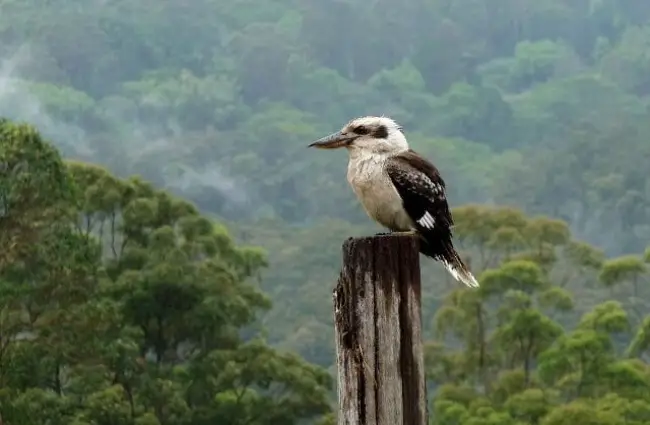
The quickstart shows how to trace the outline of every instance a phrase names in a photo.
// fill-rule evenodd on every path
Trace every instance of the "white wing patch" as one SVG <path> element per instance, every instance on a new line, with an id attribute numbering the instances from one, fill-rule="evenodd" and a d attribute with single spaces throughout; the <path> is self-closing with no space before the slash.
<path id="1" fill-rule="evenodd" d="M 417 220 L 418 224 L 419 224 L 424 227 L 429 229 L 433 229 L 435 225 L 435 218 L 427 211 L 421 218 Z"/>

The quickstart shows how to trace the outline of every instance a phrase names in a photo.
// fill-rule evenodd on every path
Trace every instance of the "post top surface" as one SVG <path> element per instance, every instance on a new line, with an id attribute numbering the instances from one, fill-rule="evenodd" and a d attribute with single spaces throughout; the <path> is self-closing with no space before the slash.
<path id="1" fill-rule="evenodd" d="M 349 248 L 352 246 L 365 246 L 371 244 L 387 245 L 396 244 L 401 245 L 405 243 L 409 245 L 420 242 L 416 234 L 398 234 L 382 234 L 354 237 L 349 237 L 344 241 L 343 246 L 345 248 Z"/>

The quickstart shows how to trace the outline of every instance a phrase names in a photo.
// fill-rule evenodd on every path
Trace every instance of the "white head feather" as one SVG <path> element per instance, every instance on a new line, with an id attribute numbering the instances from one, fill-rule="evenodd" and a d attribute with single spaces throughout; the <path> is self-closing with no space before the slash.
<path id="1" fill-rule="evenodd" d="M 402 127 L 391 118 L 383 116 L 379 117 L 375 116 L 366 116 L 351 120 L 341 131 L 344 134 L 354 134 L 356 137 L 353 142 L 346 146 L 349 151 L 362 151 L 377 154 L 395 154 L 409 149 L 408 143 L 402 131 Z"/>
<path id="2" fill-rule="evenodd" d="M 351 156 L 366 155 L 393 155 L 408 150 L 409 146 L 400 126 L 393 119 L 383 116 L 379 117 L 375 116 L 366 116 L 351 120 L 339 131 L 313 142 L 308 146 L 323 149 L 334 149 L 345 147 L 349 152 Z"/>

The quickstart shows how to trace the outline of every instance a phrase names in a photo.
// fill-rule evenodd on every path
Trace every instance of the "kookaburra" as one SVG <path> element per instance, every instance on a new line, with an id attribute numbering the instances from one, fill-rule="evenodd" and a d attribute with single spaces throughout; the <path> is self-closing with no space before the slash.
<path id="1" fill-rule="evenodd" d="M 463 262 L 452 243 L 452 232 L 453 220 L 446 197 L 445 183 L 436 167 L 424 158 L 410 149 L 401 127 L 391 118 L 370 116 L 354 119 L 337 132 L 311 143 L 309 147 L 324 149 L 347 148 L 349 155 L 347 178 L 353 190 L 369 216 L 378 223 L 392 232 L 415 234 L 420 236 L 420 252 L 425 255 L 441 262 L 455 279 L 471 287 L 479 287 L 478 282 Z"/>

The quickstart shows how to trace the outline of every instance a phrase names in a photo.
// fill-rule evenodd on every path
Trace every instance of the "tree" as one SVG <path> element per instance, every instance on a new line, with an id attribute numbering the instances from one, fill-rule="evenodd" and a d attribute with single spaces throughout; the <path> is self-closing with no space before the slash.
<path id="1" fill-rule="evenodd" d="M 33 127 L 23 124 L 15 124 L 1 119 L 0 127 L 0 243 L 3 248 L 0 257 L 0 271 L 9 263 L 22 260 L 26 257 L 30 246 L 37 244 L 58 217 L 66 214 L 66 201 L 72 200 L 72 186 L 61 159 L 56 150 L 44 141 Z"/>
<path id="2" fill-rule="evenodd" d="M 182 368 L 213 352 L 196 348 L 203 335 L 217 342 L 235 364 L 240 346 L 258 338 L 333 371 L 330 293 L 340 262 L 338 246 L 345 237 L 378 232 L 364 214 L 345 180 L 345 152 L 317 155 L 304 147 L 312 140 L 336 130 L 351 117 L 370 114 L 392 116 L 402 124 L 411 147 L 433 161 L 444 176 L 456 221 L 454 236 L 472 270 L 485 273 L 486 289 L 472 295 L 461 293 L 437 261 L 423 261 L 423 318 L 430 349 L 431 388 L 447 387 L 449 397 L 437 396 L 435 414 L 453 423 L 577 421 L 592 410 L 620 423 L 644 423 L 640 360 L 648 361 L 645 301 L 650 214 L 647 160 L 650 156 L 646 61 L 649 3 L 638 0 L 406 0 L 397 7 L 390 1 L 196 0 L 190 3 L 166 0 L 92 2 L 4 0 L 0 17 L 0 116 L 31 123 L 69 159 L 97 163 L 100 167 L 69 163 L 74 179 L 65 183 L 60 164 L 42 147 L 13 149 L 15 140 L 36 140 L 24 129 L 1 138 L 0 151 L 17 164 L 32 151 L 45 178 L 38 181 L 29 172 L 12 177 L 0 166 L 5 189 L 24 183 L 24 193 L 40 193 L 33 203 L 14 202 L 16 227 L 0 213 L 0 276 L 3 380 L 12 384 L 0 396 L 22 410 L 26 423 L 57 422 L 100 423 L 109 405 L 118 422 L 126 412 L 131 422 L 141 424 L 187 421 L 188 402 Z M 611 341 L 598 380 L 583 385 L 596 396 L 579 401 L 565 395 L 575 389 L 577 378 L 559 367 L 542 383 L 540 359 L 562 344 L 575 344 L 578 329 L 586 341 Z M 210 421 L 233 406 L 230 390 L 253 402 L 246 420 L 268 399 L 257 383 L 256 393 L 225 388 L 219 409 L 205 400 Z M 249 252 L 233 241 L 262 246 L 268 256 Z M 233 244 L 225 251 L 210 251 L 218 240 Z M 435 340 L 435 315 L 445 335 L 445 340 Z M 601 327 L 622 325 L 625 316 L 627 330 L 608 332 Z M 261 263 L 245 273 L 240 262 Z M 215 280 L 230 296 L 216 296 Z M 38 400 L 43 412 L 26 411 Z M 174 308 L 163 308 L 170 297 Z"/>
<path id="3" fill-rule="evenodd" d="M 622 87 L 628 90 L 641 95 L 647 95 L 650 91 L 650 81 L 642 69 L 648 66 L 647 58 L 648 52 L 647 41 L 650 36 L 650 26 L 631 26 L 624 31 L 618 44 L 602 57 L 601 62 L 601 68 L 604 74 L 616 82 Z"/>
<path id="4" fill-rule="evenodd" d="M 578 421 L 587 423 L 612 424 L 627 420 L 643 422 L 650 407 L 645 399 L 650 383 L 648 366 L 637 358 L 647 356 L 648 318 L 638 326 L 620 301 L 609 300 L 591 307 L 592 298 L 575 298 L 569 289 L 599 282 L 638 282 L 645 266 L 640 257 L 630 256 L 603 262 L 603 254 L 582 242 L 573 241 L 565 223 L 541 217 L 530 218 L 515 209 L 468 206 L 455 211 L 457 233 L 469 255 L 479 259 L 472 263 L 475 271 L 481 270 L 479 291 L 456 288 L 446 296 L 434 319 L 435 337 L 425 347 L 427 376 L 433 387 L 432 424 L 507 423 L 560 424 Z M 583 311 L 577 323 L 571 324 L 579 311 Z"/>
<path id="5" fill-rule="evenodd" d="M 62 163 L 55 151 L 31 128 L 4 123 L 4 135 L 15 135 L 4 157 L 18 163 L 19 171 L 3 182 L 10 220 L 14 218 L 14 205 L 21 207 L 20 237 L 30 237 L 30 248 L 8 250 L 12 239 L 3 239 L 4 264 L 0 274 L 1 325 L 0 340 L 0 381 L 5 390 L 0 395 L 0 409 L 6 422 L 19 425 L 37 422 L 92 424 L 197 424 L 224 421 L 235 424 L 291 424 L 329 412 L 328 391 L 333 383 L 328 373 L 295 355 L 276 352 L 258 334 L 257 314 L 271 307 L 267 297 L 256 287 L 259 270 L 268 264 L 259 248 L 236 246 L 224 227 L 201 216 L 193 205 L 174 197 L 137 178 L 119 179 L 101 167 L 78 162 Z M 53 207 L 68 214 L 53 216 Z"/>

